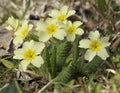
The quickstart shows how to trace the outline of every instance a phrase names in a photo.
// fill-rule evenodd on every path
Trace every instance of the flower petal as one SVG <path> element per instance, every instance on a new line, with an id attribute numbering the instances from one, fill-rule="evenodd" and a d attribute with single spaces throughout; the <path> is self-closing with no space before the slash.
<path id="1" fill-rule="evenodd" d="M 15 45 L 19 45 L 18 44 L 23 42 L 22 38 L 20 36 L 16 36 L 13 40 L 13 42 Z"/>
<path id="2" fill-rule="evenodd" d="M 52 10 L 50 14 L 48 15 L 54 18 L 58 16 L 60 14 L 58 10 Z"/>
<path id="3" fill-rule="evenodd" d="M 45 31 L 46 26 L 47 24 L 41 20 L 37 23 L 36 30 L 39 31 Z"/>
<path id="4" fill-rule="evenodd" d="M 40 54 L 44 48 L 45 46 L 46 45 L 42 42 L 35 42 L 33 48 L 32 49 L 36 50 L 36 54 Z"/>
<path id="5" fill-rule="evenodd" d="M 86 48 L 84 49 L 89 48 L 89 45 L 91 41 L 87 39 L 82 39 L 79 43 L 79 47 L 82 48 Z"/>
<path id="6" fill-rule="evenodd" d="M 68 17 L 75 14 L 75 11 L 73 10 L 69 10 L 71 11 L 68 11 L 67 17 Z"/>
<path id="7" fill-rule="evenodd" d="M 25 72 L 27 68 L 27 67 L 30 63 L 31 62 L 27 62 L 24 60 L 20 62 L 19 66 L 19 70 L 23 72 Z"/>
<path id="8" fill-rule="evenodd" d="M 103 47 L 106 47 L 110 45 L 109 41 L 108 43 L 109 37 L 102 37 L 103 38 L 100 38 L 101 43 L 102 42 Z"/>
<path id="9" fill-rule="evenodd" d="M 46 42 L 53 36 L 44 31 L 40 31 L 38 32 L 39 40 L 39 41 Z"/>
<path id="10" fill-rule="evenodd" d="M 34 45 L 34 41 L 32 40 L 28 42 L 27 40 L 23 45 L 23 47 L 25 50 L 32 49 Z"/>
<path id="11" fill-rule="evenodd" d="M 100 38 L 100 35 L 98 31 L 97 30 L 94 32 L 91 31 L 89 35 L 89 38 L 92 40 L 96 40 Z"/>
<path id="12" fill-rule="evenodd" d="M 96 56 L 96 52 L 93 52 L 89 49 L 88 49 L 85 54 L 85 59 L 89 61 L 93 61 L 91 60 Z"/>
<path id="13" fill-rule="evenodd" d="M 69 27 L 67 26 L 72 26 L 72 22 L 71 21 L 67 21 L 66 26 L 67 29 Z"/>
<path id="14" fill-rule="evenodd" d="M 33 26 L 31 23 L 29 26 L 28 24 L 28 29 L 29 31 L 32 30 Z"/>
<path id="15" fill-rule="evenodd" d="M 21 32 L 21 28 L 22 30 L 21 26 L 14 34 L 16 35 L 14 36 L 20 36 Z"/>
<path id="16" fill-rule="evenodd" d="M 76 32 L 76 34 L 81 35 L 85 32 L 82 30 L 84 29 L 78 28 Z"/>
<path id="17" fill-rule="evenodd" d="M 22 27 L 24 28 L 28 28 L 28 21 L 27 20 L 23 20 L 22 23 Z"/>
<path id="18" fill-rule="evenodd" d="M 63 40 L 66 35 L 65 31 L 61 30 L 60 30 L 58 31 L 56 32 L 58 33 L 53 34 L 53 38 L 54 37 L 60 40 Z"/>
<path id="19" fill-rule="evenodd" d="M 58 21 L 54 18 L 47 18 L 46 23 L 47 26 L 51 24 L 56 24 L 56 26 Z M 46 30 L 46 29 L 45 28 L 45 30 Z"/>
<path id="20" fill-rule="evenodd" d="M 80 21 L 76 21 L 72 24 L 77 27 L 78 27 L 82 25 L 82 22 Z"/>
<path id="21" fill-rule="evenodd" d="M 36 56 L 35 60 L 34 60 L 31 62 L 34 66 L 39 67 L 44 63 L 44 61 L 42 57 L 40 56 Z"/>
<path id="22" fill-rule="evenodd" d="M 67 41 L 72 41 L 72 43 L 75 39 L 75 34 L 67 34 Z"/>
<path id="23" fill-rule="evenodd" d="M 68 7 L 67 6 L 63 6 L 60 11 L 62 14 L 66 14 L 68 10 Z"/>
<path id="24" fill-rule="evenodd" d="M 96 52 L 98 53 L 96 54 L 104 60 L 106 60 L 107 56 L 108 58 L 109 56 L 105 48 L 102 48 L 100 52 Z"/>
<path id="25" fill-rule="evenodd" d="M 6 29 L 9 30 L 14 30 L 11 26 L 7 26 Z"/>
<path id="26" fill-rule="evenodd" d="M 19 21 L 13 17 L 11 15 L 11 18 L 10 16 L 6 22 L 6 23 L 10 25 L 6 28 L 9 30 L 13 30 L 16 31 L 18 27 L 19 23 Z"/>
<path id="27" fill-rule="evenodd" d="M 23 59 L 24 58 L 23 55 L 25 52 L 25 50 L 23 49 L 18 49 L 14 51 L 14 57 L 12 58 L 17 59 Z"/>

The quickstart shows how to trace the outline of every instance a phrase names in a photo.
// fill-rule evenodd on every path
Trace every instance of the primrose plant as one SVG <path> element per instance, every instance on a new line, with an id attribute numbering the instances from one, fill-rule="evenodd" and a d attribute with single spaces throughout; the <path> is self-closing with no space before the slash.
<path id="1" fill-rule="evenodd" d="M 96 32 L 90 32 L 89 37 L 89 39 L 84 39 L 79 42 L 80 46 L 79 44 L 79 47 L 82 48 L 88 49 L 85 54 L 85 59 L 89 61 L 90 61 L 97 55 L 103 59 L 104 61 L 108 56 L 109 58 L 109 56 L 106 50 L 105 51 L 105 47 L 109 46 L 111 44 L 108 42 L 109 38 L 107 37 L 100 38 L 100 35 L 98 31 L 94 31 Z"/>
<path id="2" fill-rule="evenodd" d="M 75 14 L 75 10 L 70 10 L 67 5 L 62 8 L 60 9 L 54 9 L 48 14 L 49 16 L 48 18 L 44 20 L 42 19 L 34 25 L 29 23 L 28 20 L 20 20 L 16 19 L 13 17 L 8 18 L 7 22 L 8 26 L 5 29 L 14 31 L 14 36 L 13 43 L 15 46 L 14 54 L 13 59 L 17 59 L 19 62 L 20 60 L 18 68 L 21 71 L 25 72 L 30 68 L 29 64 L 31 64 L 36 67 L 40 67 L 44 65 L 48 70 L 51 76 L 51 78 L 55 78 L 56 76 L 56 80 L 59 81 L 67 82 L 72 79 L 74 78 L 75 73 L 79 73 L 85 75 L 91 73 L 86 73 L 86 70 L 93 72 L 95 71 L 99 65 L 100 64 L 109 57 L 109 55 L 106 49 L 104 49 L 110 45 L 109 39 L 110 38 L 106 36 L 104 37 L 100 37 L 100 34 L 98 30 L 94 31 L 90 31 L 88 38 L 89 39 L 82 39 L 81 35 L 85 34 L 84 30 L 82 28 L 82 22 L 78 20 L 73 22 L 67 18 Z M 27 39 L 27 38 L 32 30 L 32 32 L 33 36 L 37 38 L 37 40 L 32 37 L 32 35 L 30 39 Z M 84 69 L 87 65 L 88 67 L 89 68 L 85 69 Z M 91 66 L 90 68 L 91 64 L 93 64 L 92 67 Z M 97 67 L 94 67 L 94 65 L 97 66 Z M 87 49 L 87 51 L 85 50 L 83 49 Z"/>

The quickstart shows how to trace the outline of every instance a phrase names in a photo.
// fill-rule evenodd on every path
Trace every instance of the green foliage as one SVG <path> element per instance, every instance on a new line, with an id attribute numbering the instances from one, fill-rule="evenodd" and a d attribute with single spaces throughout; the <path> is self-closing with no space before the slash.
<path id="1" fill-rule="evenodd" d="M 101 12 L 106 12 L 107 11 L 107 7 L 106 0 L 97 0 L 98 7 Z"/>
<path id="2" fill-rule="evenodd" d="M 82 58 L 80 57 L 79 56 L 79 51 L 78 47 L 79 41 L 80 38 L 76 38 L 76 39 L 73 45 L 72 50 L 72 59 L 70 63 L 65 67 L 63 68 L 61 72 L 60 72 L 56 78 L 56 81 L 59 82 L 64 82 L 64 83 L 68 82 L 74 78 L 77 78 L 79 76 L 83 76 L 84 74 L 84 72 L 82 72 L 83 64 Z M 68 54 L 67 51 L 65 52 L 65 47 L 64 49 L 62 47 L 61 50 L 64 50 L 64 51 L 64 53 L 61 52 L 60 50 L 61 54 L 60 52 L 60 55 L 61 58 L 58 59 L 63 59 L 65 55 L 64 54 L 65 53 L 67 55 Z M 67 50 L 69 51 L 69 47 L 68 49 L 66 47 L 66 51 Z M 60 66 L 64 64 L 62 63 L 60 63 L 62 64 L 57 66 Z M 66 45 L 65 43 L 64 47 Z M 58 52 L 57 56 L 59 54 Z M 65 62 L 65 60 L 62 61 Z M 59 49 L 61 48 L 57 48 Z M 68 43 L 69 45 L 69 42 Z"/>
<path id="3" fill-rule="evenodd" d="M 64 83 L 68 82 L 73 79 L 74 75 L 73 71 L 74 71 L 71 66 L 69 66 L 65 68 L 57 75 L 59 76 L 57 76 L 55 81 L 58 82 L 64 82 Z"/>
<path id="4" fill-rule="evenodd" d="M 43 53 L 43 57 L 45 62 L 45 66 L 46 65 L 49 72 L 51 76 L 51 78 L 54 78 L 56 75 L 56 70 L 57 72 L 56 67 L 56 47 L 54 44 L 53 46 L 49 46 L 49 47 L 46 46 Z M 49 50 L 51 51 L 48 51 Z"/>
<path id="5" fill-rule="evenodd" d="M 8 73 L 18 66 L 18 62 L 16 65 L 15 60 L 10 60 L 9 58 L 9 61 L 5 59 L 0 59 L 0 63 L 2 63 L 2 66 L 0 68 L 3 66 L 6 68 L 1 68 L 4 70 L 2 71 L 1 69 L 0 74 L 0 78 L 3 77 L 4 77 L 4 75 Z"/>
<path id="6" fill-rule="evenodd" d="M 97 56 L 95 58 L 84 67 L 84 72 L 85 70 L 86 75 L 88 75 L 95 72 L 99 66 L 103 63 L 103 60 Z"/>
<path id="7" fill-rule="evenodd" d="M 57 75 L 59 76 L 57 76 L 55 81 L 58 82 L 65 82 L 63 83 L 69 82 L 69 81 L 78 77 L 81 77 L 85 75 L 82 69 L 83 69 L 81 58 L 78 58 L 77 61 L 73 62 L 73 61 L 69 64 L 70 65 L 62 69 L 62 71 Z"/>
<path id="8" fill-rule="evenodd" d="M 70 51 L 72 47 L 72 44 L 71 43 L 66 41 L 67 42 L 64 42 L 61 44 L 57 46 L 57 50 L 56 61 L 56 65 L 58 69 L 59 67 L 59 72 L 65 64 L 66 60 L 66 58 L 70 55 Z"/>
<path id="9" fill-rule="evenodd" d="M 69 52 L 72 46 L 73 45 L 69 42 L 63 42 L 65 43 L 61 43 L 58 47 L 58 45 L 47 46 L 49 47 L 46 46 L 44 50 L 43 55 L 44 60 L 49 72 L 50 72 L 51 76 L 51 78 L 52 78 L 56 77 L 57 73 L 62 70 L 62 68 L 67 64 L 65 63 L 68 56 L 69 56 Z M 51 51 L 48 51 L 49 50 Z"/>
<path id="10" fill-rule="evenodd" d="M 50 73 L 51 71 L 51 78 L 54 78 L 56 75 L 56 68 L 57 70 L 56 65 L 56 46 L 52 46 L 52 53 L 50 59 L 51 69 Z"/>
<path id="11" fill-rule="evenodd" d="M 120 55 L 117 55 L 113 57 L 112 60 L 116 65 L 119 70 L 120 68 Z"/>
<path id="12" fill-rule="evenodd" d="M 90 62 L 86 61 L 84 58 L 86 50 L 85 48 L 85 51 L 77 46 L 79 46 L 80 39 L 81 41 L 81 36 L 76 35 L 77 38 L 72 42 L 70 42 L 66 41 L 66 36 L 64 40 L 59 40 L 53 37 L 49 40 L 46 42 L 44 42 L 46 45 L 43 52 L 42 51 L 42 56 L 44 60 L 44 64 L 39 68 L 32 66 L 34 65 L 29 65 L 29 67 L 28 72 L 23 74 L 30 74 L 32 73 L 28 73 L 33 71 L 33 77 L 47 77 L 46 79 L 50 80 L 51 79 L 53 80 L 52 85 L 53 85 L 51 89 L 49 90 L 54 90 L 55 89 L 52 89 L 57 87 L 62 89 L 61 93 L 100 93 L 102 88 L 105 90 L 105 86 L 107 88 L 112 86 L 112 89 L 111 89 L 113 93 L 117 93 L 112 90 L 120 87 L 119 80 L 120 82 L 119 75 L 115 78 L 111 79 L 112 77 L 107 81 L 107 80 L 103 73 L 102 72 L 102 76 L 105 78 L 105 82 L 101 82 L 98 78 L 97 81 L 93 81 L 96 77 L 97 76 L 92 76 L 97 70 L 100 66 L 103 63 L 104 65 L 103 70 L 106 70 L 106 68 L 109 68 L 109 65 L 104 64 L 103 60 L 99 57 L 97 56 Z M 79 18 L 84 18 L 84 16 L 86 20 L 88 20 L 88 23 L 84 22 L 83 27 L 85 27 L 84 35 L 82 37 L 85 39 L 90 37 L 88 37 L 89 31 L 89 25 L 91 30 L 99 30 L 100 34 L 100 36 L 109 35 L 111 38 L 110 42 L 115 33 L 116 35 L 115 27 L 119 32 L 119 28 L 117 28 L 117 26 L 119 27 L 119 6 L 117 5 L 116 4 L 114 0 L 102 0 L 92 1 L 97 4 L 97 8 L 99 8 L 94 11 L 89 10 L 89 7 L 96 8 L 96 4 L 95 7 L 91 5 L 89 6 L 90 1 L 86 2 L 88 0 L 84 1 L 86 4 L 86 6 L 83 5 L 81 8 L 83 8 L 84 6 L 83 12 L 77 10 L 77 12 L 84 13 L 84 10 L 88 12 L 93 12 L 89 15 L 92 15 L 92 13 L 95 13 L 96 15 L 92 21 L 91 17 L 90 19 L 91 23 L 89 24 L 88 25 L 89 21 L 86 16 L 88 14 L 80 14 L 83 16 Z M 1 67 L 0 74 L 0 78 L 5 76 L 6 73 L 10 72 L 16 67 L 18 68 L 18 64 L 16 65 L 10 60 L 0 59 L 0 69 Z M 23 92 L 17 81 L 11 81 L 13 82 L 9 82 L 9 85 L 3 89 L 2 88 L 2 93 L 21 93 Z M 113 65 L 115 64 L 114 68 L 118 67 L 116 72 L 118 72 L 119 74 L 120 68 L 120 58 L 119 51 L 114 51 L 113 55 L 110 51 L 111 54 L 109 58 L 104 61 L 111 65 L 114 61 Z M 35 41 L 39 42 L 39 36 L 36 35 L 32 33 L 29 33 L 27 37 L 24 39 L 30 41 L 31 39 Z M 31 4 L 31 0 L 27 0 L 26 7 L 22 15 L 21 19 L 24 19 L 26 15 L 29 10 Z M 70 87 L 73 87 L 75 82 L 79 85 L 79 92 L 70 92 L 73 91 L 68 89 L 73 89 Z M 71 20 L 68 20 L 73 22 L 75 21 L 74 17 L 79 17 L 80 16 L 76 14 L 77 15 L 67 18 Z M 12 15 L 17 18 L 19 18 L 16 14 L 8 11 L 8 15 Z M 7 19 L 8 17 L 9 16 L 5 17 L 0 24 L 0 25 L 4 23 Z M 46 4 L 43 10 L 46 11 L 49 5 L 46 8 Z M 5 85 L 0 82 L 0 87 L 4 86 Z M 114 2 L 113 6 L 110 6 L 112 1 L 114 1 Z M 43 20 L 47 20 L 46 15 L 44 19 L 40 18 Z M 96 21 L 97 25 L 94 24 L 93 21 L 94 20 Z M 84 78 L 88 78 L 84 80 L 80 80 Z M 30 75 L 31 80 L 32 79 L 32 75 Z M 88 4 L 88 8 L 85 8 L 87 5 Z M 110 46 L 107 51 L 110 50 Z M 111 56 L 115 56 L 112 59 Z M 113 42 L 114 44 L 114 41 L 112 41 L 111 46 Z M 21 44 L 20 49 L 22 45 L 23 44 Z M 47 83 L 46 85 L 46 86 L 48 87 Z M 91 28 L 94 27 L 94 29 Z M 69 81 L 73 80 L 72 81 L 72 82 Z M 113 11 L 115 10 L 116 12 Z M 98 22 L 101 21 L 100 23 Z M 93 25 L 94 25 L 96 26 L 92 26 Z M 120 37 L 116 38 L 117 39 Z M 97 75 L 99 74 L 98 72 Z M 113 85 L 108 85 L 111 84 Z"/>
<path id="13" fill-rule="evenodd" d="M 26 7 L 21 18 L 22 20 L 24 18 L 27 13 L 29 9 L 31 4 L 31 0 L 28 0 Z"/>
<path id="14" fill-rule="evenodd" d="M 90 76 L 88 75 L 94 73 L 97 69 L 103 62 L 103 60 L 102 60 L 98 57 L 97 56 L 92 60 L 94 61 L 92 61 L 84 66 L 83 67 L 83 63 L 81 59 L 82 58 L 78 58 L 78 60 L 77 61 L 70 64 L 71 65 L 63 69 L 61 73 L 59 74 L 58 75 L 56 79 L 57 82 L 64 82 L 64 83 L 68 82 L 74 78 L 81 77 L 86 76 L 84 75 Z"/>
<path id="15" fill-rule="evenodd" d="M 6 87 L 1 90 L 1 93 L 25 93 L 23 91 L 17 82 L 18 81 L 11 81 Z"/>
<path id="16" fill-rule="evenodd" d="M 69 81 L 68 83 L 64 84 L 65 83 L 61 84 L 56 84 L 55 87 L 54 92 L 61 93 L 70 93 L 74 84 L 74 80 Z M 64 86 L 64 87 L 63 88 L 63 86 Z"/>
<path id="17" fill-rule="evenodd" d="M 51 51 L 47 51 L 51 48 L 46 46 L 44 49 L 42 57 L 43 57 L 45 64 L 45 65 L 51 75 L 51 71 L 52 67 L 51 69 L 50 58 L 50 53 L 49 52 Z"/>
<path id="18" fill-rule="evenodd" d="M 5 67 L 9 68 L 13 68 L 14 66 L 14 64 L 13 63 L 9 61 L 4 59 L 0 59 L 0 61 Z"/>

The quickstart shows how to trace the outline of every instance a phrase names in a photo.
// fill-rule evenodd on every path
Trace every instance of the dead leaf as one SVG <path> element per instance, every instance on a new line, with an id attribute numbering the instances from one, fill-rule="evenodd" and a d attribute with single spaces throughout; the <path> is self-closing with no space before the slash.
<path id="1" fill-rule="evenodd" d="M 0 29 L 0 56 L 7 55 L 8 54 L 8 50 L 10 46 L 11 42 L 13 38 L 13 32 L 11 31 L 7 31 L 4 26 L 1 28 Z"/>
<path id="2" fill-rule="evenodd" d="M 90 20 L 87 22 L 86 23 L 86 28 L 87 28 L 91 30 L 96 27 L 96 26 L 95 22 L 94 22 Z"/>
<path id="3" fill-rule="evenodd" d="M 114 51 L 118 48 L 119 45 L 120 47 L 120 34 L 118 34 L 115 39 L 110 49 L 111 49 L 112 53 Z"/>

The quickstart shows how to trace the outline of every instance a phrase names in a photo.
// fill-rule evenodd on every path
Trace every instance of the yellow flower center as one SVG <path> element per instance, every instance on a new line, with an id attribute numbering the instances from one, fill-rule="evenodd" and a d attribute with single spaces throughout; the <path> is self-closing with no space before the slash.
<path id="1" fill-rule="evenodd" d="M 58 26 L 54 24 L 50 24 L 46 29 L 48 33 L 49 34 L 53 34 L 57 32 Z"/>
<path id="2" fill-rule="evenodd" d="M 70 26 L 69 28 L 68 26 L 67 32 L 70 34 L 74 34 L 77 30 L 76 26 Z"/>
<path id="3" fill-rule="evenodd" d="M 36 53 L 36 51 L 29 49 L 28 49 L 26 53 L 25 52 L 24 57 L 27 62 L 35 59 Z"/>
<path id="4" fill-rule="evenodd" d="M 99 41 L 95 40 L 91 42 L 89 46 L 90 46 L 91 50 L 94 52 L 100 51 L 102 46 L 102 43 Z"/>
<path id="5" fill-rule="evenodd" d="M 28 29 L 23 29 L 23 31 L 21 33 L 22 38 L 24 39 L 28 33 Z"/>
<path id="6" fill-rule="evenodd" d="M 58 16 L 58 20 L 62 22 L 68 17 L 64 14 L 62 14 Z"/>

